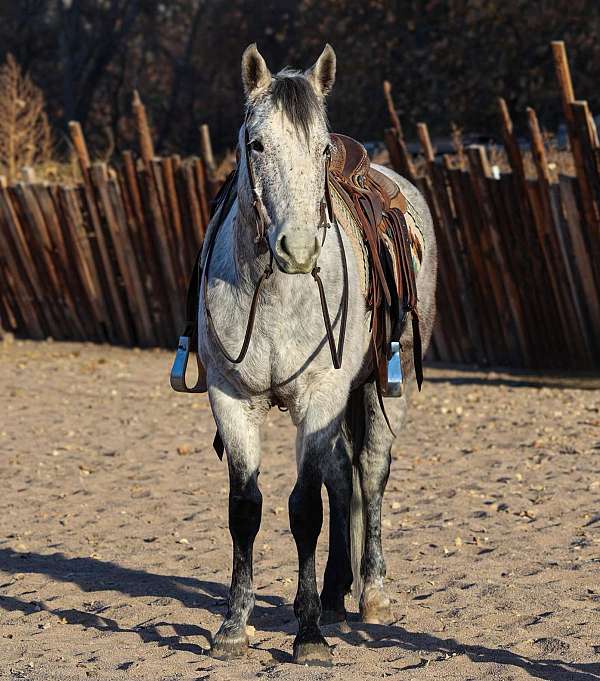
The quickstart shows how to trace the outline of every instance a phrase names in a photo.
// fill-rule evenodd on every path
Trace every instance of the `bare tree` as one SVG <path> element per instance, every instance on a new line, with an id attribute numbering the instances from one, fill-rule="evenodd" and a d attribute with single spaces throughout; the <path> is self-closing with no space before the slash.
<path id="1" fill-rule="evenodd" d="M 142 3 L 138 0 L 107 0 L 101 3 L 81 0 L 57 0 L 57 6 L 59 19 L 58 32 L 63 73 L 63 111 L 66 120 L 75 119 L 84 124 L 87 119 L 93 99 L 99 84 L 119 50 L 126 48 L 126 42 L 140 16 Z M 147 2 L 148 6 L 155 2 Z"/>
<path id="2" fill-rule="evenodd" d="M 23 75 L 20 67 L 13 56 L 9 54 L 4 65 L 0 69 L 0 162 L 9 181 L 14 179 L 22 167 L 49 160 L 51 153 L 51 133 L 45 109 L 45 100 L 42 92 L 31 80 L 28 76 Z"/>

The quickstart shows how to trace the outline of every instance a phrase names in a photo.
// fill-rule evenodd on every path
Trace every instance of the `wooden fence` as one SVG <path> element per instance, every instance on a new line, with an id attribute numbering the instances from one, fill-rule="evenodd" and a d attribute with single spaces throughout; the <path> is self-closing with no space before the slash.
<path id="1" fill-rule="evenodd" d="M 586 102 L 575 101 L 563 43 L 552 44 L 577 177 L 562 175 L 557 182 L 550 179 L 544 145 L 534 110 L 527 110 L 537 179 L 528 178 L 506 104 L 500 99 L 502 135 L 512 172 L 493 177 L 485 147 L 476 146 L 466 149 L 467 165 L 455 169 L 449 156 L 436 160 L 425 123 L 417 126 L 427 169 L 418 177 L 390 96 L 386 91 L 393 124 L 385 136 L 392 166 L 422 188 L 433 213 L 439 247 L 438 316 L 430 357 L 443 361 L 536 368 L 598 368 L 600 353 L 600 143 Z M 91 162 L 79 124 L 69 126 L 81 169 L 81 181 L 70 186 L 26 183 L 0 187 L 0 320 L 6 329 L 27 337 L 108 342 L 128 345 L 173 347 L 182 327 L 187 278 L 207 225 L 210 201 L 217 189 L 207 129 L 202 132 L 203 158 L 156 157 L 143 105 L 135 96 L 133 108 L 139 135 L 140 159 L 126 151 L 116 168 Z"/>
<path id="2" fill-rule="evenodd" d="M 430 356 L 441 361 L 535 368 L 591 369 L 600 367 L 600 148 L 596 128 L 586 101 L 575 100 L 564 44 L 556 41 L 552 48 L 576 176 L 559 175 L 558 181 L 551 181 L 546 151 L 534 109 L 527 110 L 532 155 L 537 173 L 537 180 L 526 177 L 524 158 L 504 99 L 498 101 L 504 147 L 512 172 L 493 176 L 485 147 L 473 145 L 466 150 L 467 162 L 463 168 L 455 168 L 449 156 L 436 160 L 425 123 L 418 124 L 418 133 L 426 163 L 425 175 L 418 177 L 411 157 L 407 150 L 388 87 L 386 93 L 393 126 L 385 132 L 392 166 L 419 186 L 426 196 L 434 218 L 439 251 L 438 314 Z"/>
<path id="3" fill-rule="evenodd" d="M 118 167 L 109 169 L 104 163 L 90 163 L 85 141 L 77 122 L 70 125 L 72 140 L 79 159 L 82 181 L 74 186 L 27 184 L 0 187 L 0 312 L 5 328 L 33 338 L 51 337 L 62 340 L 85 340 L 142 346 L 174 346 L 183 327 L 184 303 L 188 277 L 196 254 L 201 245 L 209 213 L 209 202 L 217 187 L 208 179 L 206 163 L 197 157 L 183 161 L 177 156 L 156 159 L 142 103 L 135 97 L 133 106 L 139 133 L 141 158 L 135 160 L 131 153 L 125 152 Z"/>

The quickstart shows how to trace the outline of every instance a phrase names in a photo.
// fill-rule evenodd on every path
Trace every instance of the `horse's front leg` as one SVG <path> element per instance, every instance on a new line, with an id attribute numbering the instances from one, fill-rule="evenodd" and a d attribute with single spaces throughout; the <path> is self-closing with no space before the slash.
<path id="1" fill-rule="evenodd" d="M 340 435 L 324 468 L 324 482 L 328 493 L 330 517 L 329 528 L 329 554 L 325 570 L 321 598 L 321 625 L 346 621 L 345 595 L 350 592 L 353 579 L 350 556 L 349 525 L 350 506 L 352 493 L 352 476 L 351 453 L 344 438 Z"/>
<path id="2" fill-rule="evenodd" d="M 340 416 L 329 419 L 323 418 L 323 411 L 317 406 L 309 410 L 298 430 L 297 450 L 298 464 L 298 478 L 289 500 L 290 527 L 296 543 L 299 564 L 298 585 L 293 608 L 299 624 L 293 647 L 294 661 L 301 664 L 328 664 L 331 660 L 331 650 L 319 628 L 321 605 L 317 588 L 315 569 L 315 552 L 322 525 L 323 515 L 321 488 L 324 477 L 324 464 L 331 455 L 339 434 Z M 315 405 L 318 401 L 313 397 L 310 404 Z"/>
<path id="3" fill-rule="evenodd" d="M 211 655 L 223 659 L 236 657 L 244 653 L 248 647 L 247 622 L 254 605 L 254 596 L 252 580 L 253 544 L 260 526 L 262 506 L 262 496 L 257 483 L 260 459 L 259 426 L 255 409 L 251 409 L 245 401 L 236 399 L 216 388 L 210 387 L 209 392 L 213 412 L 227 455 L 230 482 L 229 505 L 229 527 L 233 545 L 233 566 L 227 614 L 213 641 Z"/>

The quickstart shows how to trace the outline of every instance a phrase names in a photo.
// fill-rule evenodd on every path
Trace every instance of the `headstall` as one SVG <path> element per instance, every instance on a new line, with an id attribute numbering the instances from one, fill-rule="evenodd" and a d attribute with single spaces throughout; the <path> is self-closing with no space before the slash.
<path id="1" fill-rule="evenodd" d="M 256 232 L 255 242 L 259 245 L 266 244 L 270 255 L 269 260 L 255 287 L 243 342 L 238 355 L 234 356 L 225 348 L 216 330 L 208 303 L 207 291 L 210 265 L 217 234 L 226 216 L 219 215 L 217 224 L 209 237 L 203 274 L 204 304 L 208 328 L 220 351 L 227 360 L 235 365 L 241 363 L 247 354 L 252 334 L 260 292 L 263 285 L 274 273 L 273 262 L 277 263 L 272 251 L 267 233 L 268 215 L 260 192 L 257 188 L 250 152 L 251 144 L 249 137 L 248 126 L 251 111 L 247 112 L 244 124 L 244 157 L 252 199 L 252 209 L 254 216 Z M 318 287 L 321 308 L 333 365 L 337 369 L 341 368 L 342 364 L 348 309 L 348 269 L 346 255 L 340 228 L 333 211 L 329 183 L 329 175 L 330 153 L 328 148 L 325 155 L 325 170 L 324 195 L 321 203 L 319 228 L 323 230 L 323 244 L 328 229 L 333 225 L 336 229 L 342 262 L 343 278 L 343 286 L 339 337 L 336 343 L 329 313 L 325 291 L 320 275 L 320 268 L 316 264 L 311 273 Z M 230 194 L 239 181 L 237 167 L 223 194 L 219 197 L 215 214 L 229 203 Z"/>

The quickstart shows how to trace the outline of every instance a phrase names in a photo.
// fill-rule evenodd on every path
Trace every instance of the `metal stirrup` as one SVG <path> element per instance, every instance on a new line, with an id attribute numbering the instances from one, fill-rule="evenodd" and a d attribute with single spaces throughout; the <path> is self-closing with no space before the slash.
<path id="1" fill-rule="evenodd" d="M 390 344 L 391 356 L 387 363 L 387 384 L 385 388 L 382 392 L 387 397 L 400 397 L 403 393 L 403 377 L 401 361 L 400 347 L 400 343 L 393 340 Z"/>
<path id="2" fill-rule="evenodd" d="M 182 335 L 179 339 L 177 351 L 170 375 L 170 385 L 175 391 L 187 393 L 202 393 L 207 391 L 206 373 L 197 353 L 195 353 L 198 369 L 198 378 L 194 387 L 188 387 L 186 383 L 186 372 L 190 353 L 191 337 Z"/>

